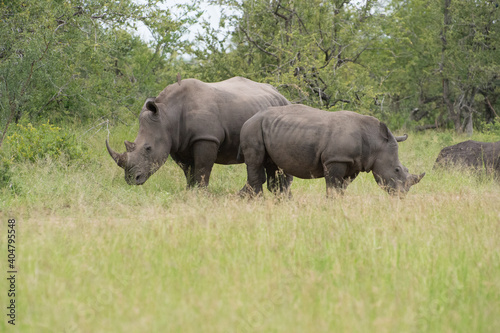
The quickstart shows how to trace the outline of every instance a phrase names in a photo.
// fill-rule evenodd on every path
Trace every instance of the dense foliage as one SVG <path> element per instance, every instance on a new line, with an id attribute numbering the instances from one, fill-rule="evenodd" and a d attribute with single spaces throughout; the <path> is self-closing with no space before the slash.
<path id="1" fill-rule="evenodd" d="M 341 0 L 314 0 L 310 1 L 282 0 L 265 1 L 259 0 L 216 0 L 212 1 L 232 8 L 231 14 L 224 17 L 234 28 L 227 48 L 217 48 L 217 44 L 206 42 L 211 51 L 205 62 L 206 72 L 244 75 L 275 84 L 295 102 L 300 102 L 325 109 L 349 109 L 381 116 L 393 126 L 412 125 L 419 120 L 423 128 L 449 126 L 460 132 L 464 130 L 471 131 L 472 119 L 477 119 L 481 122 L 492 122 L 497 115 L 494 110 L 499 108 L 500 80 L 500 26 L 498 22 L 500 12 L 497 1 L 447 0 L 437 2 L 428 0 L 357 1 Z"/>
<path id="2" fill-rule="evenodd" d="M 0 4 L 0 146 L 9 131 L 9 125 L 25 119 L 30 122 L 85 123 L 100 117 L 122 121 L 133 120 L 146 97 L 155 95 L 168 84 L 174 82 L 177 73 L 209 81 L 216 81 L 239 75 L 276 85 L 290 100 L 329 110 L 348 109 L 379 116 L 393 126 L 447 127 L 471 133 L 473 126 L 493 122 L 500 105 L 500 33 L 498 1 L 452 0 L 435 1 L 427 0 L 358 1 L 345 0 L 210 0 L 176 5 L 162 0 L 132 1 L 84 0 L 2 0 Z M 218 27 L 203 20 L 200 12 L 208 5 L 217 6 L 222 13 Z M 152 33 L 147 42 L 134 34 L 141 23 Z M 193 41 L 194 24 L 201 24 L 202 29 Z"/>
<path id="3" fill-rule="evenodd" d="M 161 1 L 151 0 L 139 5 L 133 1 L 79 0 L 13 0 L 0 2 L 0 80 L 0 120 L 4 130 L 1 137 L 3 141 L 10 122 L 18 122 L 25 117 L 30 121 L 84 122 L 103 116 L 110 118 L 122 118 L 130 114 L 134 115 L 146 96 L 156 94 L 167 82 L 166 77 L 175 76 L 177 54 L 187 48 L 190 44 L 180 38 L 196 15 L 196 11 L 179 20 L 173 19 L 169 10 L 160 8 Z M 146 42 L 131 34 L 140 22 L 149 29 L 153 37 L 150 42 Z M 193 12 L 189 6 L 186 11 Z"/>
<path id="4" fill-rule="evenodd" d="M 74 134 L 68 131 L 47 122 L 38 127 L 34 127 L 30 122 L 26 125 L 18 124 L 16 129 L 12 135 L 7 136 L 6 142 L 9 147 L 11 160 L 19 162 L 36 162 L 38 159 L 47 158 L 57 159 L 63 155 L 68 161 L 73 160 L 86 160 L 88 157 L 87 148 L 78 141 Z"/>

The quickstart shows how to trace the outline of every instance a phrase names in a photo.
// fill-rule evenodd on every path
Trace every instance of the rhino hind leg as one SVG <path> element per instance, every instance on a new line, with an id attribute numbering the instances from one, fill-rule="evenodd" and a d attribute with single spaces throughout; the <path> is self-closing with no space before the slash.
<path id="1" fill-rule="evenodd" d="M 326 189 L 326 194 L 328 198 L 333 192 L 339 194 L 343 194 L 348 185 L 355 177 L 346 177 L 347 165 L 346 163 L 330 163 L 324 166 L 325 173 Z"/>
<path id="2" fill-rule="evenodd" d="M 247 196 L 245 195 L 255 196 L 261 194 L 264 186 L 262 186 L 266 179 L 265 170 L 263 166 L 247 165 L 247 170 L 248 178 L 246 183 L 240 191 L 240 196 Z"/>
<path id="3" fill-rule="evenodd" d="M 240 195 L 244 196 L 248 195 L 252 196 L 260 194 L 262 191 L 262 186 L 266 180 L 266 174 L 264 165 L 265 157 L 265 150 L 263 146 L 256 145 L 250 146 L 242 146 L 243 153 L 245 157 L 245 161 L 247 168 L 247 181 L 244 187 L 240 191 Z"/>
<path id="4" fill-rule="evenodd" d="M 291 196 L 290 186 L 293 180 L 293 176 L 284 173 L 282 169 L 281 169 L 268 157 L 264 166 L 266 171 L 267 177 L 267 187 L 269 191 L 275 194 L 281 194 Z"/>

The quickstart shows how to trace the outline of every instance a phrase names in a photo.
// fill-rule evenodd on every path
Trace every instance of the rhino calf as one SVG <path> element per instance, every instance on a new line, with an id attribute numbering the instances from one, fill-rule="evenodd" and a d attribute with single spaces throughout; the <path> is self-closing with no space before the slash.
<path id="1" fill-rule="evenodd" d="M 481 142 L 469 140 L 461 143 L 443 148 L 440 152 L 436 160 L 434 167 L 445 166 L 459 166 L 471 169 L 475 171 L 480 171 L 484 170 L 488 173 L 493 173 L 500 174 L 500 141 L 496 142 Z"/>
<path id="2" fill-rule="evenodd" d="M 326 182 L 327 196 L 334 189 L 342 193 L 351 181 L 361 172 L 372 172 L 378 184 L 391 194 L 406 193 L 412 185 L 417 184 L 425 174 L 413 175 L 398 160 L 398 142 L 406 140 L 407 135 L 395 138 L 385 124 L 373 117 L 361 115 L 350 111 L 327 112 L 298 104 L 289 106 L 270 107 L 266 111 L 257 113 L 243 125 L 240 138 L 241 148 L 247 167 L 247 183 L 240 193 L 253 195 L 262 192 L 262 184 L 266 181 L 264 165 L 273 164 L 287 174 L 305 179 L 325 177 Z"/>

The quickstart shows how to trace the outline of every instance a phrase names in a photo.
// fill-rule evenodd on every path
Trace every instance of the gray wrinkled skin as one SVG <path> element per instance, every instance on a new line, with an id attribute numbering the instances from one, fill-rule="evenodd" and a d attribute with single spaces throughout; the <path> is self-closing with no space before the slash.
<path id="1" fill-rule="evenodd" d="M 434 167 L 460 167 L 478 172 L 482 171 L 500 176 L 500 141 L 494 142 L 481 142 L 470 140 L 443 148 L 440 152 L 436 160 Z"/>
<path id="2" fill-rule="evenodd" d="M 342 193 L 348 185 L 361 172 L 372 172 L 378 184 L 391 194 L 404 194 L 415 184 L 419 182 L 425 174 L 419 176 L 410 174 L 398 159 L 398 141 L 404 141 L 408 136 L 394 137 L 385 124 L 373 117 L 361 115 L 350 111 L 327 112 L 302 105 L 288 105 L 290 106 L 273 107 L 257 114 L 245 123 L 241 132 L 241 149 L 247 165 L 248 180 L 246 186 L 242 189 L 242 193 L 259 194 L 262 190 L 262 185 L 265 181 L 262 164 L 271 162 L 287 174 L 305 179 L 326 177 L 327 195 L 334 189 Z"/>
<path id="3" fill-rule="evenodd" d="M 225 164 L 243 163 L 243 160 L 237 158 L 240 139 L 240 130 L 245 121 L 258 112 L 272 106 L 286 105 L 290 103 L 270 85 L 257 83 L 239 76 L 225 81 L 214 83 L 206 83 L 193 79 L 186 79 L 168 86 L 155 98 L 147 98 L 139 117 L 139 132 L 134 142 L 125 141 L 126 153 L 117 153 L 106 143 L 108 151 L 117 164 L 125 170 L 125 180 L 132 185 L 143 185 L 149 177 L 162 166 L 170 155 L 183 170 L 189 186 L 208 186 L 211 171 L 214 163 Z"/>

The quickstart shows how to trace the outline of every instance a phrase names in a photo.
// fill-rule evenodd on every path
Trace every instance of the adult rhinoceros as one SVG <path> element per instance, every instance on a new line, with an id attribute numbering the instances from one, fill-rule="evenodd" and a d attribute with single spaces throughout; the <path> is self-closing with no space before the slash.
<path id="1" fill-rule="evenodd" d="M 133 185 L 141 185 L 165 162 L 170 154 L 176 163 L 183 169 L 189 186 L 199 185 L 204 186 L 208 185 L 211 171 L 214 163 L 223 164 L 243 163 L 237 158 L 240 141 L 240 130 L 245 121 L 256 113 L 269 107 L 289 104 L 288 100 L 284 97 L 271 85 L 259 83 L 240 77 L 235 77 L 222 82 L 212 83 L 205 83 L 195 79 L 186 79 L 168 86 L 155 98 L 147 98 L 139 117 L 139 132 L 134 142 L 125 141 L 126 152 L 121 154 L 112 150 L 106 140 L 108 152 L 118 165 L 124 169 L 127 183 Z M 273 178 L 276 173 L 271 170 L 268 175 Z"/>
<path id="2" fill-rule="evenodd" d="M 441 166 L 445 167 L 450 166 L 454 166 L 466 168 L 476 171 L 486 171 L 486 173 L 493 173 L 500 176 L 500 141 L 494 142 L 483 142 L 468 140 L 454 145 L 443 148 L 440 152 L 435 163 L 435 167 Z"/>
<path id="3" fill-rule="evenodd" d="M 262 192 L 262 184 L 266 181 L 263 165 L 270 160 L 287 174 L 305 179 L 326 177 L 327 196 L 334 189 L 342 192 L 359 173 L 372 171 L 378 184 L 391 193 L 404 193 L 421 180 L 425 173 L 419 176 L 410 174 L 398 159 L 398 142 L 406 140 L 407 135 L 395 138 L 386 125 L 375 118 L 348 111 L 328 112 L 297 104 L 270 108 L 253 116 L 244 125 L 241 131 L 241 149 L 247 165 L 248 180 L 241 192 L 253 194 Z"/>

